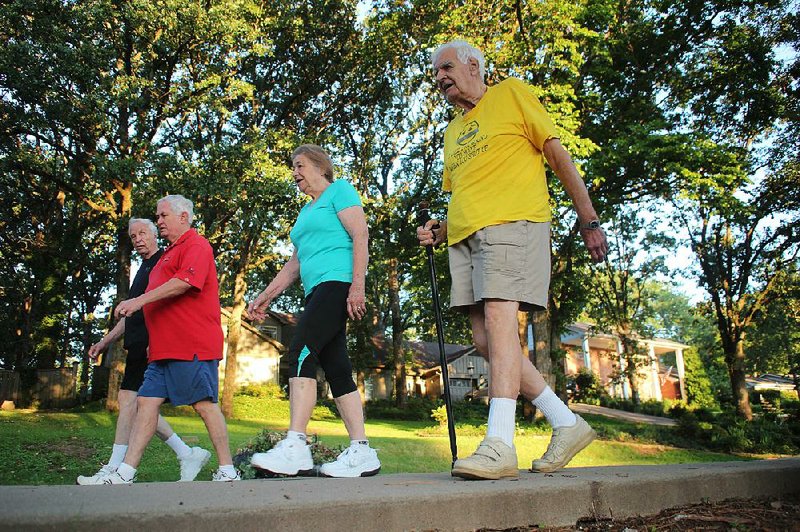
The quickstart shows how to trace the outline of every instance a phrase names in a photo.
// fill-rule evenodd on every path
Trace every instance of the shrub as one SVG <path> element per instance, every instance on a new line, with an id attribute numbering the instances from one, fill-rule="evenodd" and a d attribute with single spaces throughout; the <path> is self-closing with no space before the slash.
<path id="1" fill-rule="evenodd" d="M 233 463 L 243 479 L 283 477 L 285 475 L 273 475 L 261 470 L 254 468 L 250 465 L 250 459 L 253 454 L 267 451 L 287 436 L 285 431 L 275 431 L 264 429 L 247 444 L 238 450 L 233 459 Z M 311 452 L 315 467 L 312 476 L 316 476 L 320 465 L 334 460 L 344 450 L 344 446 L 329 447 L 320 442 L 317 435 L 310 435 L 307 440 L 311 448 Z"/>
<path id="2" fill-rule="evenodd" d="M 567 377 L 568 381 L 568 386 L 573 390 L 572 397 L 574 401 L 583 403 L 594 404 L 599 404 L 603 397 L 608 395 L 600 384 L 596 374 L 590 370 L 585 368 L 581 368 L 578 373 Z"/>
<path id="3" fill-rule="evenodd" d="M 365 415 L 372 419 L 377 419 L 419 421 L 429 421 L 431 410 L 436 407 L 438 403 L 430 399 L 421 397 L 408 397 L 406 401 L 406 408 L 402 409 L 397 407 L 392 400 L 385 399 L 368 401 L 365 405 Z"/>
<path id="4" fill-rule="evenodd" d="M 254 384 L 247 384 L 239 388 L 234 395 L 239 396 L 247 396 L 270 399 L 286 399 L 288 398 L 286 390 L 276 383 L 268 383 Z"/>

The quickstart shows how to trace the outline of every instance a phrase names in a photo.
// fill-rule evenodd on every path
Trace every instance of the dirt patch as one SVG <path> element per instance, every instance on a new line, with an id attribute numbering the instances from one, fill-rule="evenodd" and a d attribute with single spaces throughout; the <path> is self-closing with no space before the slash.
<path id="1" fill-rule="evenodd" d="M 50 442 L 39 444 L 35 444 L 25 445 L 25 450 L 37 453 L 46 453 L 52 455 L 73 458 L 83 461 L 92 459 L 97 450 L 85 441 L 78 438 L 70 438 L 70 439 L 58 442 Z"/>
<path id="2" fill-rule="evenodd" d="M 587 518 L 579 520 L 574 527 L 548 528 L 531 527 L 509 529 L 504 532 L 525 532 L 541 530 L 552 532 L 581 531 L 595 532 L 606 531 L 625 532 L 642 531 L 651 532 L 697 531 L 722 531 L 745 530 L 753 532 L 800 532 L 800 497 L 789 497 L 778 500 L 732 499 L 715 503 L 705 503 L 676 507 L 665 510 L 656 515 L 631 517 L 623 519 L 605 519 Z M 487 532 L 492 529 L 483 529 Z"/>

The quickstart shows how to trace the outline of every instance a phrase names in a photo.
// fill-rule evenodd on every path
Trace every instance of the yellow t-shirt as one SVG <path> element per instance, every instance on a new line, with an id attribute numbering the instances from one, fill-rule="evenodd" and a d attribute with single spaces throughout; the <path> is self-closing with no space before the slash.
<path id="1" fill-rule="evenodd" d="M 448 244 L 452 245 L 466 238 L 479 229 L 489 226 L 521 220 L 546 223 L 551 217 L 544 165 L 543 146 L 546 140 L 557 137 L 556 129 L 543 107 L 528 85 L 516 78 L 509 78 L 490 88 L 473 109 L 453 119 L 445 131 L 443 189 L 452 193 L 448 208 Z"/>

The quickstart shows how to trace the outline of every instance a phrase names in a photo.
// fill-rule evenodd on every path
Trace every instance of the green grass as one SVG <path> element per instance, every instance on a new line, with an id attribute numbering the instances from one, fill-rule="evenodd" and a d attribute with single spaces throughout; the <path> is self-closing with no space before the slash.
<path id="1" fill-rule="evenodd" d="M 77 475 L 93 474 L 110 455 L 116 416 L 103 410 L 98 403 L 72 411 L 51 413 L 30 411 L 0 412 L 0 485 L 25 484 L 73 484 Z M 585 416 L 602 437 L 573 459 L 571 466 L 595 466 L 678 463 L 739 460 L 743 457 L 687 448 L 662 444 L 671 438 L 672 430 L 631 424 L 599 417 Z M 367 420 L 367 433 L 373 446 L 377 448 L 383 465 L 381 473 L 442 472 L 449 470 L 451 457 L 446 429 L 436 426 L 435 422 L 371 420 Z M 236 397 L 236 418 L 228 421 L 231 449 L 235 452 L 263 428 L 285 430 L 288 423 L 288 402 L 247 397 Z M 179 475 L 179 468 L 172 451 L 155 438 L 145 453 L 137 477 L 139 481 L 175 481 Z M 178 434 L 189 444 L 211 448 L 209 439 L 201 420 L 187 407 L 164 407 L 162 412 Z M 532 460 L 543 454 L 549 439 L 549 430 L 540 423 L 523 426 L 515 441 L 521 468 L 527 468 Z M 342 422 L 326 407 L 317 407 L 308 430 L 309 434 L 317 434 L 323 443 L 330 446 L 347 443 L 348 438 Z M 482 437 L 483 428 L 467 426 L 458 429 L 459 456 L 466 456 L 476 448 Z M 197 479 L 207 481 L 217 464 L 213 457 Z"/>

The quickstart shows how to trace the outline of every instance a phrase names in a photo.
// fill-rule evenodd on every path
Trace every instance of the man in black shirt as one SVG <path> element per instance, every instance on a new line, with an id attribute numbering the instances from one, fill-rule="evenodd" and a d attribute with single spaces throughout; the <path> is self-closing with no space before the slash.
<path id="1" fill-rule="evenodd" d="M 96 344 L 92 345 L 89 351 L 90 358 L 95 359 L 124 334 L 124 346 L 127 351 L 125 371 L 118 398 L 119 412 L 111 459 L 93 476 L 79 476 L 76 484 L 85 485 L 103 484 L 103 479 L 115 471 L 124 458 L 137 410 L 137 392 L 142 383 L 147 366 L 148 334 L 145 324 L 143 312 L 139 311 L 118 321 L 115 327 Z M 164 252 L 158 247 L 157 239 L 158 231 L 152 220 L 133 218 L 129 222 L 129 233 L 135 250 L 142 257 L 142 262 L 130 288 L 129 297 L 136 297 L 144 293 L 147 287 L 150 271 Z M 163 417 L 159 416 L 156 434 L 174 450 L 181 466 L 181 481 L 192 481 L 210 458 L 210 452 L 200 447 L 189 447 L 173 430 Z"/>

